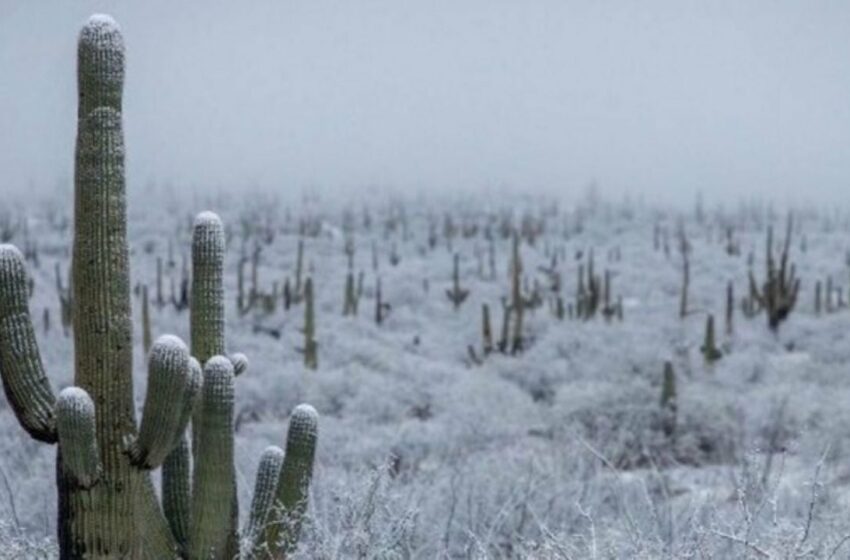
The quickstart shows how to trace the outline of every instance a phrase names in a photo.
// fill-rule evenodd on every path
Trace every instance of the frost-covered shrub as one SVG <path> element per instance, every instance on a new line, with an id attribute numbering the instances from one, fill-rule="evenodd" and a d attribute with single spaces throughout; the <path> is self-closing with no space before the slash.
<path id="1" fill-rule="evenodd" d="M 574 384 L 560 391 L 556 399 L 555 413 L 563 424 L 561 428 L 582 438 L 616 468 L 625 469 L 682 464 L 691 466 L 730 462 L 735 459 L 736 446 L 740 438 L 740 430 L 733 408 L 696 394 L 689 393 L 678 398 L 675 428 L 671 435 L 666 434 L 664 428 L 664 413 L 659 402 L 660 390 L 641 381 L 635 380 L 615 384 L 586 382 Z"/>

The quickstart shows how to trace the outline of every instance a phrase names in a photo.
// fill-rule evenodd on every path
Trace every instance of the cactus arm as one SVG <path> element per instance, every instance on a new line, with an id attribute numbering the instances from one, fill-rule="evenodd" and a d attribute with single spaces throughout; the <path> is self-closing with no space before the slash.
<path id="1" fill-rule="evenodd" d="M 284 451 L 276 446 L 270 446 L 265 449 L 261 457 L 256 478 L 249 517 L 243 532 L 244 546 L 244 553 L 248 558 L 261 557 L 268 550 L 260 539 L 264 535 L 267 522 L 274 506 L 277 495 L 279 477 L 284 458 Z"/>
<path id="2" fill-rule="evenodd" d="M 52 443 L 57 441 L 56 421 L 54 413 L 56 398 L 44 370 L 37 344 L 28 306 L 26 274 L 23 255 L 12 245 L 0 245 L 0 372 L 5 393 L 22 427 L 36 440 Z"/>
<path id="3" fill-rule="evenodd" d="M 144 404 L 142 420 L 138 437 L 130 444 L 129 451 L 133 464 L 147 470 L 159 467 L 173 448 L 188 424 L 189 414 L 185 411 L 191 411 L 194 400 L 194 391 L 198 383 L 193 377 L 194 372 L 186 345 L 177 337 L 167 335 L 159 338 L 152 347 L 149 360 L 149 378 L 147 394 Z"/>
<path id="4" fill-rule="evenodd" d="M 309 489 L 312 477 L 318 428 L 318 412 L 311 406 L 304 403 L 295 408 L 291 416 L 288 432 L 285 457 L 281 469 L 277 493 L 277 505 L 281 508 L 282 518 L 273 523 L 269 523 L 266 535 L 266 543 L 273 558 L 283 557 L 294 550 L 297 545 L 304 516 L 307 508 Z"/>
<path id="5" fill-rule="evenodd" d="M 91 488 L 101 477 L 101 466 L 95 432 L 95 405 L 86 391 L 77 387 L 68 387 L 59 394 L 56 405 L 56 420 L 60 452 L 63 459 L 63 466 L 71 481 L 78 487 L 86 489 Z"/>
<path id="6" fill-rule="evenodd" d="M 186 549 L 188 541 L 191 493 L 190 448 L 186 428 L 198 403 L 202 381 L 202 371 L 196 358 L 189 358 L 190 377 L 188 390 L 183 394 L 182 412 L 172 449 L 163 462 L 161 475 L 163 512 L 173 535 L 182 550 Z"/>
<path id="7" fill-rule="evenodd" d="M 193 230 L 192 253 L 192 281 L 190 319 L 191 325 L 191 345 L 192 355 L 204 366 L 207 360 L 216 355 L 224 355 L 224 335 L 223 265 L 225 246 L 223 223 L 213 212 L 201 212 L 195 219 Z"/>
<path id="8" fill-rule="evenodd" d="M 181 435 L 174 448 L 166 458 L 163 464 L 161 476 L 162 490 L 162 502 L 163 512 L 174 536 L 182 549 L 186 550 L 188 544 L 190 521 L 191 483 L 190 447 L 186 433 Z"/>
<path id="9" fill-rule="evenodd" d="M 208 360 L 205 367 L 201 402 L 195 420 L 199 421 L 199 440 L 195 448 L 195 459 L 193 473 L 193 488 L 189 546 L 189 558 L 206 560 L 210 558 L 220 559 L 229 558 L 228 544 L 234 537 L 233 515 L 235 484 L 235 470 L 233 464 L 233 417 L 234 385 L 233 366 L 227 358 L 216 356 Z"/>
<path id="10" fill-rule="evenodd" d="M 122 93 L 124 77 L 124 44 L 120 29 L 110 16 L 96 15 L 91 17 L 80 33 L 78 44 L 78 65 L 77 69 L 78 85 L 78 118 L 83 119 L 92 111 L 99 107 L 110 107 L 120 111 L 122 102 Z"/>

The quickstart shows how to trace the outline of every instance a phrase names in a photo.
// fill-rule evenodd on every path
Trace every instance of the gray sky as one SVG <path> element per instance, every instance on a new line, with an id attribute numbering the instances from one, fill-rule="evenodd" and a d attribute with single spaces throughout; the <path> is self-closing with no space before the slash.
<path id="1" fill-rule="evenodd" d="M 0 1 L 0 182 L 2 189 L 46 185 L 71 176 L 75 117 L 75 41 L 80 26 L 91 12 L 111 13 L 122 25 L 129 54 L 124 109 L 130 183 L 137 188 L 150 179 L 192 185 L 235 186 L 258 185 L 293 190 L 312 185 L 350 189 L 376 184 L 407 188 L 455 189 L 506 185 L 514 188 L 580 191 L 594 177 L 604 190 L 691 200 L 698 190 L 711 199 L 726 195 L 792 193 L 803 199 L 850 200 L 850 1 L 752 1 L 388 0 L 53 2 Z"/>

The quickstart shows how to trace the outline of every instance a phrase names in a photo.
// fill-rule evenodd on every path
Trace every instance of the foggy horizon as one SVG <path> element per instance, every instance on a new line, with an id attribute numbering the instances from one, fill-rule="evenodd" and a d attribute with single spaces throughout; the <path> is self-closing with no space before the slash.
<path id="1" fill-rule="evenodd" d="M 0 129 L 0 162 L 4 191 L 45 190 L 72 177 L 76 92 L 74 56 L 79 28 L 91 13 L 109 13 L 120 23 L 127 46 L 124 122 L 128 155 L 128 181 L 135 190 L 148 183 L 235 188 L 253 187 L 300 192 L 309 187 L 350 193 L 367 186 L 447 192 L 486 188 L 581 194 L 592 180 L 605 194 L 639 196 L 662 202 L 690 202 L 699 191 L 711 202 L 723 197 L 773 196 L 804 202 L 847 202 L 850 173 L 850 5 L 839 2 L 808 3 L 780 2 L 647 2 L 638 7 L 625 3 L 537 2 L 400 3 L 383 0 L 356 2 L 148 3 L 93 2 L 37 4 L 0 0 Z"/>

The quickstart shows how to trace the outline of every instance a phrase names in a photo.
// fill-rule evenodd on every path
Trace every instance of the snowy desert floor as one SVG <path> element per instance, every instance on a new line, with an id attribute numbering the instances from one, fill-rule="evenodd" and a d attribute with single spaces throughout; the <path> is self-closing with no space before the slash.
<path id="1" fill-rule="evenodd" d="M 850 324 L 850 262 L 850 219 L 836 210 L 796 209 L 790 255 L 802 280 L 797 306 L 775 335 L 768 328 L 764 313 L 745 318 L 738 303 L 748 290 L 748 260 L 759 282 L 765 277 L 765 232 L 771 223 L 780 246 L 786 211 L 755 203 L 675 211 L 636 201 L 605 202 L 589 196 L 569 205 L 544 198 L 508 196 L 304 197 L 287 202 L 268 196 L 176 196 L 169 188 L 131 188 L 129 207 L 133 284 L 146 284 L 153 298 L 158 257 L 164 261 L 164 297 L 179 280 L 188 253 L 192 215 L 204 209 L 219 212 L 230 231 L 226 274 L 228 349 L 248 354 L 250 371 L 237 380 L 236 452 L 241 513 L 246 511 L 260 453 L 269 444 L 283 444 L 289 412 L 300 402 L 310 402 L 320 413 L 320 441 L 307 525 L 298 555 L 308 558 L 850 558 Z M 63 334 L 55 276 L 57 261 L 63 274 L 69 266 L 71 195 L 63 192 L 45 201 L 10 201 L 0 212 L 13 242 L 38 254 L 28 265 L 36 282 L 31 307 L 47 372 L 56 387 L 69 386 L 73 377 L 72 338 Z M 48 555 L 55 530 L 54 449 L 27 438 L 4 399 L 0 404 L 0 531 L 11 543 L 0 559 Z M 304 240 L 304 274 L 314 281 L 319 367 L 313 372 L 302 365 L 304 305 L 239 313 L 236 302 L 238 261 L 259 246 L 258 289 L 266 293 L 294 278 L 299 238 Z M 503 301 L 511 296 L 511 228 L 533 232 L 521 242 L 524 282 L 529 292 L 537 282 L 542 304 L 525 314 L 525 350 L 517 355 L 482 352 L 482 303 L 490 306 L 494 339 L 500 336 Z M 556 296 L 568 307 L 575 303 L 578 270 L 593 249 L 597 274 L 610 270 L 612 299 L 622 298 L 623 320 L 557 318 Z M 167 304 L 152 307 L 153 335 L 172 333 L 188 340 L 189 314 Z M 348 238 L 354 241 L 354 273 L 364 277 L 358 316 L 343 317 Z M 669 434 L 660 402 L 665 361 L 673 363 L 677 386 L 675 429 Z M 676 243 L 680 223 L 691 245 L 688 316 L 678 317 L 683 263 Z M 134 297 L 136 399 L 140 408 L 146 388 L 139 297 Z M 700 350 L 708 312 L 715 315 L 721 359 L 707 365 Z M 448 297 L 455 252 L 459 255 L 461 285 L 470 294 L 456 311 Z M 832 278 L 831 311 L 815 312 L 815 282 Z M 381 325 L 375 324 L 375 287 L 378 276 L 391 311 Z M 736 288 L 733 332 L 726 331 L 724 316 L 728 280 Z M 490 275 L 488 231 L 493 240 L 495 275 Z M 728 253 L 727 227 L 740 250 Z M 552 274 L 561 276 L 560 292 L 551 291 Z M 45 308 L 52 324 L 44 329 Z"/>

